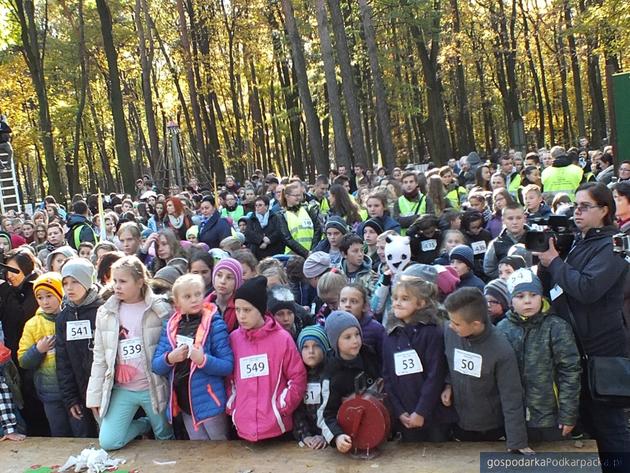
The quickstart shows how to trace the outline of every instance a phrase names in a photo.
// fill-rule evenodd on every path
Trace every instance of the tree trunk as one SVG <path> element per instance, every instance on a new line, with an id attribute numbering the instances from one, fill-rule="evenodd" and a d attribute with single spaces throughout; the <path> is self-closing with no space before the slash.
<path id="1" fill-rule="evenodd" d="M 541 73 L 541 79 L 547 117 L 547 121 L 549 130 L 549 144 L 554 144 L 556 140 L 555 133 L 555 129 L 553 120 L 552 105 L 548 87 L 546 68 L 543 56 L 540 38 L 537 33 L 534 38 L 538 60 Z M 534 26 L 536 29 L 540 23 L 537 15 L 537 20 Z M 536 12 L 538 16 L 538 11 L 536 8 Z"/>
<path id="2" fill-rule="evenodd" d="M 127 193 L 133 194 L 135 187 L 135 181 L 133 171 L 133 165 L 131 159 L 128 135 L 123 106 L 123 99 L 117 60 L 117 53 L 114 42 L 112 27 L 112 21 L 111 12 L 106 0 L 96 0 L 96 4 L 100 20 L 103 45 L 108 64 L 110 100 L 113 122 L 116 152 L 124 190 Z"/>
<path id="3" fill-rule="evenodd" d="M 135 0 L 134 18 L 135 20 L 139 43 L 139 51 L 141 67 L 141 76 L 145 115 L 146 122 L 149 141 L 149 161 L 151 169 L 157 169 L 160 154 L 158 133 L 155 118 L 152 93 L 151 78 L 151 65 L 154 59 L 148 55 L 152 51 L 147 52 L 144 24 L 145 24 L 143 12 L 147 7 L 145 0 Z"/>
<path id="4" fill-rule="evenodd" d="M 372 10 L 366 0 L 359 0 L 360 13 L 363 26 L 367 51 L 374 87 L 375 101 L 378 131 L 380 139 L 378 140 L 383 163 L 385 167 L 391 171 L 396 164 L 396 153 L 393 142 L 389 109 L 386 90 L 378 57 L 376 34 L 372 18 Z"/>
<path id="5" fill-rule="evenodd" d="M 335 161 L 337 166 L 346 166 L 348 169 L 351 165 L 351 152 L 347 138 L 345 124 L 337 79 L 334 54 L 328 27 L 328 19 L 326 7 L 326 0 L 315 0 L 317 24 L 326 83 L 326 88 L 328 101 L 333 128 L 335 148 Z"/>
<path id="6" fill-rule="evenodd" d="M 87 99 L 93 124 L 94 134 L 96 138 L 96 143 L 99 154 L 104 176 L 105 176 L 107 191 L 112 192 L 116 192 L 115 183 L 110 166 L 110 158 L 107 153 L 105 135 L 97 114 L 89 83 L 88 81 L 87 95 Z"/>
<path id="7" fill-rule="evenodd" d="M 576 116 L 579 136 L 586 136 L 586 131 L 584 111 L 582 86 L 581 82 L 579 61 L 576 44 L 575 36 L 572 30 L 572 17 L 571 8 L 569 0 L 563 1 L 565 25 L 567 34 L 567 39 L 571 63 L 572 75 L 575 96 Z"/>
<path id="8" fill-rule="evenodd" d="M 73 163 L 76 171 L 75 175 L 76 181 L 71 183 L 71 187 L 74 187 L 81 192 L 80 180 L 78 171 L 79 169 L 79 156 L 81 135 L 83 115 L 85 107 L 88 82 L 87 57 L 85 43 L 85 30 L 83 10 L 83 0 L 78 0 L 78 17 L 79 23 L 78 27 L 79 39 L 79 45 L 78 45 L 81 76 L 80 80 L 79 101 L 75 121 L 75 126 L 73 146 Z"/>
<path id="9" fill-rule="evenodd" d="M 60 200 L 64 198 L 60 177 L 58 171 L 58 165 L 55 158 L 54 144 L 46 84 L 46 76 L 44 70 L 44 51 L 39 44 L 40 33 L 37 28 L 34 5 L 32 0 L 15 0 L 15 9 L 20 25 L 20 36 L 22 44 L 22 50 L 38 100 L 38 125 L 44 153 L 48 183 L 48 193 Z M 44 35 L 48 33 L 45 30 Z"/>
<path id="10" fill-rule="evenodd" d="M 298 91 L 306 119 L 309 142 L 316 169 L 318 173 L 327 175 L 329 171 L 329 161 L 323 150 L 321 136 L 320 123 L 312 99 L 308 84 L 308 80 L 302 42 L 298 31 L 293 8 L 292 0 L 281 0 L 282 5 L 285 17 L 285 25 L 291 46 L 293 62 L 293 66 L 297 79 Z M 298 173 L 303 167 L 303 162 L 294 162 L 294 172 Z"/>

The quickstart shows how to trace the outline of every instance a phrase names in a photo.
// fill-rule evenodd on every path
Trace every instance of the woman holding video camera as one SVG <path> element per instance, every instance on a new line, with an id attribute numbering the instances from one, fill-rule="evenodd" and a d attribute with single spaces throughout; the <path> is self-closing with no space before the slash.
<path id="1" fill-rule="evenodd" d="M 613 235 L 619 232 L 614 222 L 616 207 L 611 190 L 601 183 L 586 183 L 579 187 L 576 194 L 574 219 L 579 232 L 569 253 L 564 260 L 560 257 L 552 239 L 546 252 L 535 253 L 549 274 L 551 283 L 550 298 L 557 312 L 571 323 L 570 313 L 575 321 L 576 336 L 580 340 L 584 353 L 589 356 L 628 357 L 623 315 L 624 289 L 628 264 L 621 256 L 613 251 Z M 620 470 L 612 466 L 615 461 L 630 461 L 630 433 L 626 422 L 623 408 L 614 407 L 592 399 L 585 378 L 583 378 L 580 414 L 585 428 L 597 442 L 603 471 L 628 471 L 628 465 L 622 465 Z"/>

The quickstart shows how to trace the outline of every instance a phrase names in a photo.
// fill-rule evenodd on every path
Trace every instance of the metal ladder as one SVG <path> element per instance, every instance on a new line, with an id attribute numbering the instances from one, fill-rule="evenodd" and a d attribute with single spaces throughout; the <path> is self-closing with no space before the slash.
<path id="1" fill-rule="evenodd" d="M 11 210 L 19 213 L 21 209 L 20 199 L 18 191 L 18 185 L 13 156 L 6 152 L 2 151 L 0 154 L 0 160 L 4 166 L 0 166 L 0 212 L 3 214 Z"/>

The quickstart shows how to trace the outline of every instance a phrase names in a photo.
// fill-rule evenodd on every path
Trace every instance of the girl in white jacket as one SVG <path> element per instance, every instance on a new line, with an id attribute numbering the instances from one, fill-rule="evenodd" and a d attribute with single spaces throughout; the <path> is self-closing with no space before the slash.
<path id="1" fill-rule="evenodd" d="M 112 268 L 112 275 L 114 295 L 98 310 L 94 340 L 94 359 L 85 402 L 93 411 L 100 424 L 99 443 L 104 450 L 120 449 L 136 437 L 153 429 L 156 439 L 165 440 L 173 438 L 172 428 L 168 422 L 165 413 L 168 396 L 168 387 L 165 379 L 151 372 L 151 361 L 161 333 L 162 320 L 170 315 L 171 309 L 168 303 L 154 295 L 148 285 L 149 276 L 145 267 L 136 256 L 127 256 L 117 261 Z M 148 417 L 133 420 L 134 416 L 141 406 Z"/>

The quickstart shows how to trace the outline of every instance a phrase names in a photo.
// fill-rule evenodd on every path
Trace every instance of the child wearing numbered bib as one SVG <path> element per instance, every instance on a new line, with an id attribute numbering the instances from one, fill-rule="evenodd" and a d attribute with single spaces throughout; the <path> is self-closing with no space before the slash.
<path id="1" fill-rule="evenodd" d="M 302 401 L 306 390 L 306 371 L 291 335 L 278 324 L 273 317 L 266 315 L 267 299 L 267 279 L 261 275 L 245 282 L 235 293 L 235 305 L 239 328 L 230 334 L 230 342 L 234 355 L 234 371 L 228 382 L 228 399 L 226 410 L 230 415 L 240 438 L 253 442 L 281 436 L 291 431 L 293 427 L 292 415 Z"/>
<path id="2" fill-rule="evenodd" d="M 442 442 L 447 441 L 451 423 L 456 420 L 452 409 L 441 404 L 440 397 L 448 371 L 448 367 L 445 355 L 442 324 L 446 316 L 443 310 L 439 310 L 437 301 L 438 291 L 436 284 L 415 277 L 406 277 L 396 284 L 393 293 L 393 316 L 389 317 L 387 327 L 387 335 L 383 342 L 383 374 L 385 389 L 393 410 L 393 430 L 402 434 L 402 441 L 419 441 Z"/>
<path id="3" fill-rule="evenodd" d="M 173 287 L 173 295 L 176 311 L 164 326 L 158 346 L 153 356 L 152 366 L 155 373 L 164 376 L 168 376 L 170 387 L 170 398 L 167 410 L 167 415 L 170 422 L 181 412 L 190 440 L 227 440 L 227 418 L 225 414 L 225 378 L 233 371 L 233 355 L 229 344 L 226 324 L 219 315 L 214 304 L 204 304 L 205 285 L 200 275 L 187 274 L 177 279 Z"/>
<path id="4" fill-rule="evenodd" d="M 22 369 L 34 371 L 34 380 L 37 396 L 42 401 L 50 429 L 52 437 L 69 437 L 74 435 L 71 426 L 71 417 L 63 402 L 56 371 L 55 338 L 55 319 L 59 312 L 63 293 L 61 277 L 58 273 L 48 272 L 37 278 L 33 284 L 33 291 L 39 307 L 35 315 L 26 322 L 22 336 L 19 343 L 18 360 Z"/>
<path id="5" fill-rule="evenodd" d="M 312 449 L 321 449 L 326 447 L 327 443 L 317 423 L 317 412 L 321 404 L 322 394 L 322 373 L 326 363 L 327 356 L 331 350 L 331 346 L 325 331 L 320 325 L 306 326 L 300 333 L 297 341 L 302 360 L 307 370 L 307 384 L 305 396 L 303 401 L 293 415 L 294 426 L 293 433 L 296 440 Z"/>
<path id="6" fill-rule="evenodd" d="M 98 311 L 94 339 L 94 358 L 87 391 L 86 402 L 100 422 L 99 442 L 102 449 L 111 450 L 122 448 L 136 437 L 153 430 L 156 440 L 166 440 L 173 438 L 173 432 L 165 414 L 168 397 L 168 388 L 166 379 L 151 372 L 151 363 L 162 329 L 162 322 L 171 312 L 170 304 L 153 294 L 148 284 L 149 276 L 145 267 L 136 256 L 127 256 L 117 261 L 112 268 L 112 275 L 114 294 Z M 148 416 L 134 420 L 134 416 L 140 407 Z"/>
<path id="7" fill-rule="evenodd" d="M 326 320 L 325 329 L 334 354 L 328 361 L 324 370 L 322 380 L 322 402 L 318 412 L 318 425 L 325 439 L 331 446 L 335 446 L 340 453 L 348 453 L 352 447 L 352 440 L 350 436 L 344 433 L 337 421 L 337 414 L 344 399 L 355 392 L 355 380 L 360 374 L 368 387 L 375 383 L 381 376 L 380 361 L 373 350 L 362 342 L 361 326 L 357 318 L 348 312 L 339 310 L 332 312 Z"/>
<path id="8" fill-rule="evenodd" d="M 95 322 L 98 308 L 103 304 L 97 288 L 93 283 L 96 271 L 90 262 L 81 258 L 72 258 L 64 264 L 61 273 L 65 296 L 63 308 L 55 320 L 56 329 L 55 331 L 56 371 L 63 402 L 72 419 L 70 423 L 74 436 L 78 438 L 92 438 L 97 436 L 97 423 L 90 409 L 86 408 L 86 394 L 93 358 Z"/>
<path id="9" fill-rule="evenodd" d="M 533 453 L 528 444 L 523 403 L 523 393 L 515 353 L 506 338 L 489 321 L 485 298 L 478 288 L 462 288 L 449 295 L 444 304 L 451 321 L 444 330 L 445 351 L 449 369 L 449 377 L 441 396 L 444 406 L 454 405 L 459 419 L 453 430 L 454 439 L 461 441 L 497 441 L 505 439 L 509 450 L 517 450 L 525 454 Z"/>
<path id="10" fill-rule="evenodd" d="M 508 279 L 507 284 L 513 308 L 496 327 L 504 334 L 516 352 L 525 393 L 525 408 L 529 441 L 556 441 L 568 437 L 577 421 L 580 395 L 580 357 L 571 326 L 562 318 L 554 315 L 543 295 L 543 286 L 538 277 L 529 269 L 522 268 L 513 273 Z"/>

